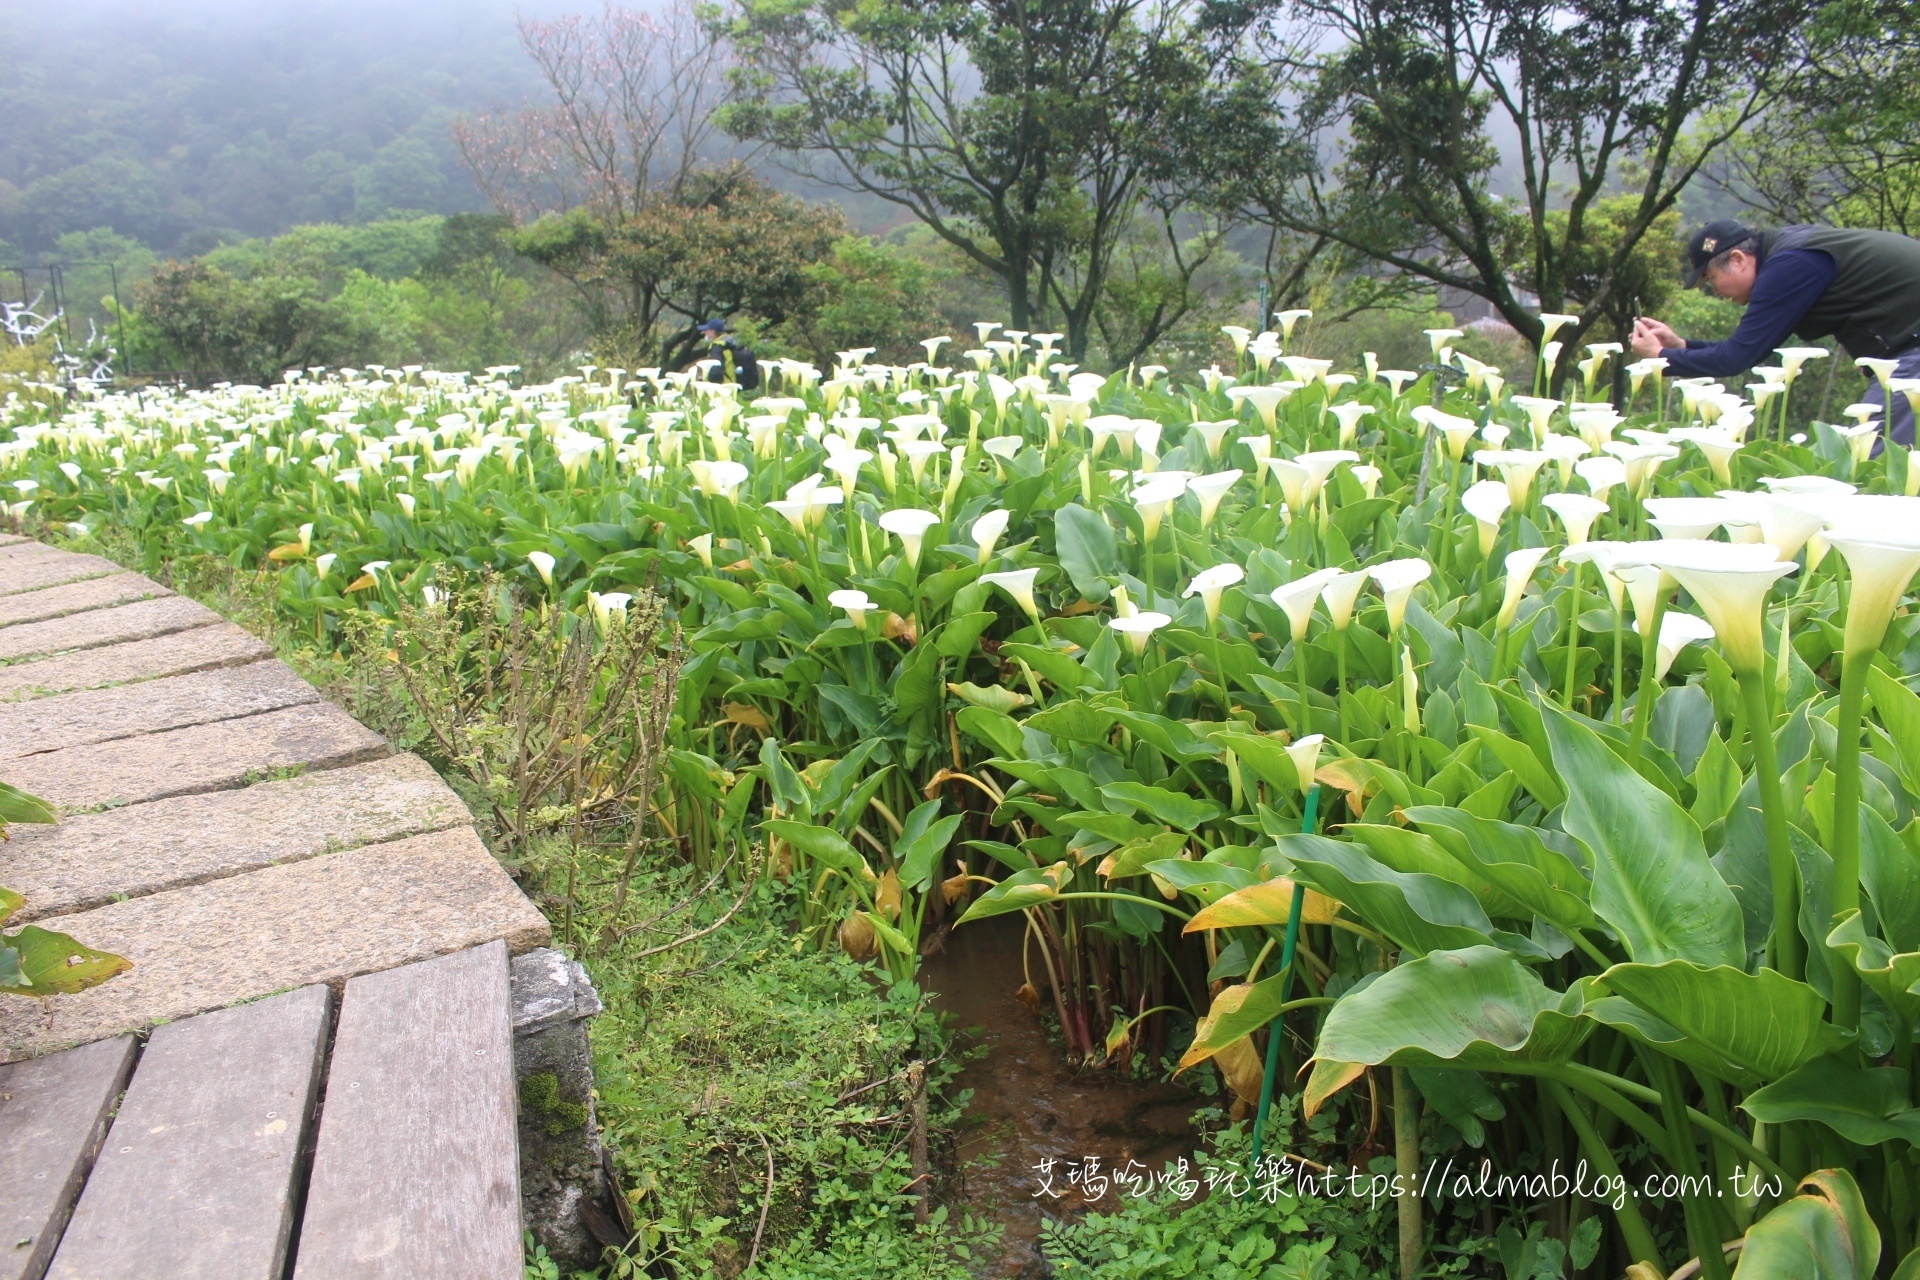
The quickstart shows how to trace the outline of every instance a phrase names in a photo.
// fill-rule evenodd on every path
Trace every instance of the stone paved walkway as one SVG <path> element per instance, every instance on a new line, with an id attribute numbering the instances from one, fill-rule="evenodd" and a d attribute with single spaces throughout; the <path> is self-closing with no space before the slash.
<path id="1" fill-rule="evenodd" d="M 0 534 L 0 778 L 56 805 L 64 817 L 56 827 L 17 826 L 0 849 L 0 882 L 28 899 L 10 925 L 34 921 L 133 960 L 133 970 L 80 995 L 0 1002 L 0 1062 L 15 1061 L 311 984 L 343 980 L 502 939 L 515 954 L 547 942 L 549 925 L 484 848 L 461 801 L 423 761 L 391 748 L 273 658 L 266 645 L 211 612 L 105 560 Z"/>

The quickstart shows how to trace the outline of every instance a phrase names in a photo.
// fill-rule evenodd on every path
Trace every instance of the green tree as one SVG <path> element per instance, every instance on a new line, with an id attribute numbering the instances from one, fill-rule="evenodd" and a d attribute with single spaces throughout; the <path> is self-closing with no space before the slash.
<path id="1" fill-rule="evenodd" d="M 1920 53 L 1920 11 L 1896 0 L 1835 0 L 1821 8 L 1813 21 L 1788 34 L 1797 46 L 1800 69 L 1773 107 L 1732 138 L 1717 169 L 1721 183 L 1766 219 L 1781 224 L 1816 222 L 1920 234 L 1920 89 L 1911 72 Z"/>
<path id="2" fill-rule="evenodd" d="M 762 326 L 776 327 L 799 315 L 816 293 L 808 273 L 848 231 L 839 209 L 810 203 L 776 191 L 741 166 L 690 173 L 675 194 L 658 196 L 612 221 L 583 207 L 539 219 L 512 237 L 518 251 L 569 280 L 584 305 L 596 341 L 612 358 L 677 366 L 691 357 L 696 323 L 713 316 L 751 318 Z"/>
<path id="3" fill-rule="evenodd" d="M 1003 284 L 1010 323 L 1019 330 L 1059 324 L 1069 358 L 1084 359 L 1115 259 L 1136 216 L 1175 217 L 1204 203 L 1216 148 L 1196 148 L 1195 140 L 1228 138 L 1260 123 L 1235 110 L 1235 35 L 1252 17 L 1248 9 L 1211 3 L 1189 6 L 1150 0 L 936 0 L 908 5 L 740 0 L 728 29 L 742 60 L 736 100 L 720 113 L 721 125 L 738 138 L 769 144 L 801 160 L 818 179 L 902 207 Z"/>
<path id="4" fill-rule="evenodd" d="M 902 364 L 926 357 L 919 341 L 943 331 L 943 319 L 931 304 L 938 275 L 934 268 L 891 246 L 865 237 L 848 235 L 834 241 L 827 256 L 807 266 L 804 273 L 813 294 L 803 309 L 770 335 L 822 365 L 828 365 L 836 351 L 865 346 L 875 347 L 878 359 Z"/>
<path id="5" fill-rule="evenodd" d="M 287 368 L 348 363 L 377 348 L 382 336 L 374 319 L 326 295 L 312 277 L 282 276 L 242 279 L 204 261 L 165 263 L 135 291 L 144 349 L 203 383 L 219 378 L 265 383 L 278 379 Z"/>
<path id="6" fill-rule="evenodd" d="M 511 223 L 495 214 L 463 214 L 442 221 L 436 250 L 406 282 L 421 346 L 412 357 L 452 368 L 474 369 L 512 363 L 527 366 L 529 372 L 571 363 L 571 354 L 583 348 L 587 336 L 561 282 L 513 249 Z"/>
<path id="7" fill-rule="evenodd" d="M 1304 123 L 1330 158 L 1297 184 L 1281 217 L 1293 230 L 1349 247 L 1389 270 L 1480 296 L 1531 343 L 1541 341 L 1537 311 L 1560 312 L 1578 301 L 1587 313 L 1578 329 L 1562 332 L 1564 369 L 1591 325 L 1616 312 L 1642 243 L 1719 148 L 1772 102 L 1789 72 L 1788 59 L 1755 55 L 1812 13 L 1811 0 L 1737 0 L 1679 5 L 1647 0 L 1298 0 L 1300 13 L 1340 43 L 1328 56 L 1301 60 Z M 1513 137 L 1503 158 L 1494 136 Z M 1711 127 L 1688 129 L 1709 112 Z"/>
<path id="8" fill-rule="evenodd" d="M 1618 195 L 1599 199 L 1589 209 L 1585 236 L 1575 242 L 1566 235 L 1564 211 L 1551 211 L 1547 227 L 1567 247 L 1563 289 L 1567 302 L 1586 317 L 1588 334 L 1599 340 L 1626 341 L 1636 315 L 1663 314 L 1666 303 L 1678 292 L 1683 273 L 1679 209 L 1668 209 L 1650 224 L 1630 248 L 1623 244 L 1632 233 L 1639 202 L 1633 195 Z"/>

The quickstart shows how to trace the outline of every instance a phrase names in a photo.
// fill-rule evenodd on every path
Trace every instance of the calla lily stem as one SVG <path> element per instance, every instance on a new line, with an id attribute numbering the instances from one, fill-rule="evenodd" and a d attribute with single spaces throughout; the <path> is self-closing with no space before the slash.
<path id="1" fill-rule="evenodd" d="M 1579 628 L 1578 621 L 1580 606 L 1580 581 L 1583 565 L 1578 561 L 1571 566 L 1567 600 L 1566 642 L 1567 650 L 1565 673 L 1564 705 L 1571 711 L 1574 701 L 1577 670 Z"/>
<path id="2" fill-rule="evenodd" d="M 1576 1133 L 1582 1152 L 1594 1165 L 1601 1175 L 1617 1186 L 1627 1185 L 1613 1153 L 1565 1085 L 1555 1080 L 1545 1080 L 1543 1084 Z M 1617 1212 L 1616 1220 L 1636 1262 L 1650 1263 L 1664 1271 L 1661 1254 L 1634 1195 L 1629 1191 Z"/>
<path id="3" fill-rule="evenodd" d="M 1347 684 L 1347 637 L 1345 628 L 1336 628 L 1336 730 L 1337 740 L 1344 744 L 1347 740 L 1344 712 Z"/>
<path id="4" fill-rule="evenodd" d="M 1804 954 L 1798 926 L 1799 874 L 1790 843 L 1772 728 L 1772 718 L 1764 673 L 1750 671 L 1736 673 L 1743 700 L 1753 752 L 1754 774 L 1760 795 L 1767 847 L 1774 920 L 1769 957 L 1775 970 L 1790 978 L 1801 979 L 1804 972 Z M 1640 717 L 1636 709 L 1636 729 L 1639 734 Z"/>
<path id="5" fill-rule="evenodd" d="M 1306 641 L 1304 636 L 1294 642 L 1295 664 L 1301 702 L 1301 722 L 1300 735 L 1304 737 L 1313 732 L 1306 655 Z"/>
<path id="6" fill-rule="evenodd" d="M 1277 1021 L 1269 1025 L 1262 1086 L 1252 1136 L 1252 1165 L 1257 1172 L 1263 1149 L 1264 1130 L 1277 1079 L 1280 1043 L 1283 1037 L 1283 1028 Z M 1305 883 L 1295 879 L 1282 952 L 1281 968 L 1283 1008 L 1291 982 L 1304 906 Z M 1316 829 L 1321 786 L 1317 781 L 1306 793 L 1301 828 L 1302 832 L 1310 834 Z"/>
<path id="7" fill-rule="evenodd" d="M 1612 640 L 1613 704 L 1611 708 L 1611 717 L 1616 724 L 1622 721 L 1624 713 L 1624 706 L 1621 694 L 1621 686 L 1624 680 L 1623 661 L 1623 644 L 1624 618 L 1622 612 L 1616 609 L 1615 613 Z"/>
<path id="8" fill-rule="evenodd" d="M 1843 654 L 1837 723 L 1838 735 L 1834 761 L 1833 826 L 1831 845 L 1832 865 L 1829 909 L 1833 919 L 1859 909 L 1860 886 L 1859 811 L 1861 796 L 1860 744 L 1867 672 L 1871 665 L 1873 650 Z M 1834 1024 L 1844 1028 L 1858 1027 L 1861 1001 L 1860 979 L 1852 964 L 1844 957 L 1830 951 Z"/>
<path id="9" fill-rule="evenodd" d="M 1637 755 L 1644 744 L 1651 721 L 1653 705 L 1658 693 L 1657 664 L 1658 649 L 1657 639 L 1666 608 L 1664 594 L 1653 611 L 1652 619 L 1635 619 L 1642 630 L 1642 659 L 1639 688 L 1636 697 L 1630 740 L 1633 752 Z"/>

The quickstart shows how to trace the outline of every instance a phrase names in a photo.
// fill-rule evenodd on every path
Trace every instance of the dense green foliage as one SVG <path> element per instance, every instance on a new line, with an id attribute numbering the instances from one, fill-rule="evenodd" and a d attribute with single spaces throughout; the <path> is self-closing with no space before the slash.
<path id="1" fill-rule="evenodd" d="M 1120 1210 L 1047 1225 L 1043 1239 L 1044 1255 L 1062 1280 L 1350 1280 L 1392 1274 L 1392 1213 L 1385 1202 L 1303 1195 L 1278 1164 L 1253 1174 L 1249 1136 L 1243 1124 L 1218 1129 L 1190 1168 L 1148 1193 L 1126 1197 Z M 1277 1111 L 1281 1128 L 1291 1129 L 1292 1101 L 1283 1099 Z M 1293 1148 L 1301 1156 L 1325 1155 L 1309 1141 Z M 1433 1274 L 1453 1274 L 1452 1267 Z"/>
<path id="2" fill-rule="evenodd" d="M 514 251 L 505 221 L 489 214 L 372 222 L 364 226 L 316 225 L 268 240 L 242 241 L 188 262 L 163 263 L 132 291 L 129 342 L 135 368 L 177 370 L 199 384 L 219 379 L 262 384 L 291 368 L 409 362 L 425 358 L 458 368 L 525 364 L 541 370 L 556 369 L 586 338 L 558 283 Z"/>
<path id="3" fill-rule="evenodd" d="M 594 1027 L 601 1119 L 622 1160 L 649 1251 L 676 1257 L 680 1275 L 733 1274 L 744 1264 L 768 1190 L 762 1138 L 774 1153 L 775 1174 L 759 1273 L 769 1277 L 886 1280 L 896 1276 L 964 1277 L 966 1251 L 983 1243 L 977 1226 L 944 1222 L 930 1235 L 916 1236 L 911 1227 L 910 1163 L 900 1139 L 899 1113 L 906 1103 L 904 1063 L 914 1053 L 941 1060 L 929 1078 L 936 1095 L 958 1066 L 947 1034 L 911 985 L 882 990 L 846 956 L 796 953 L 789 932 L 792 906 L 766 891 L 742 920 L 694 946 L 646 963 L 629 963 L 617 948 L 594 964 L 609 1011 Z M 638 919 L 664 911 L 694 886 L 664 881 L 635 903 Z M 946 1132 L 966 1098 L 955 1095 L 935 1104 L 934 1128 Z"/>
<path id="4" fill-rule="evenodd" d="M 1431 334 L 1433 375 L 1367 366 L 1353 375 L 1235 330 L 1236 373 L 1087 375 L 1020 338 L 962 350 L 955 364 L 779 363 L 759 399 L 685 375 L 594 371 L 527 388 L 497 376 L 356 374 L 158 402 L 100 396 L 63 415 L 20 403 L 0 453 L 26 510 L 79 530 L 127 529 L 153 558 L 211 554 L 263 571 L 278 615 L 323 642 L 392 633 L 403 671 L 438 670 L 412 647 L 422 621 L 467 636 L 485 609 L 572 628 L 580 653 L 612 653 L 667 616 L 686 636 L 676 702 L 662 705 L 659 786 L 627 800 L 660 834 L 629 845 L 622 886 L 640 854 L 722 880 L 752 866 L 790 885 L 794 947 L 875 959 L 893 987 L 913 979 L 925 929 L 1020 912 L 1040 943 L 1033 999 L 1050 1005 L 1072 1059 L 1129 1061 L 1169 1004 L 1199 1018 L 1181 1067 L 1215 1066 L 1244 1110 L 1261 1096 L 1262 1031 L 1283 1080 L 1312 1053 L 1296 1127 L 1326 1125 L 1353 1164 L 1391 1169 L 1401 1272 L 1477 1239 L 1552 1269 L 1595 1244 L 1586 1199 L 1539 1189 L 1478 1225 L 1470 1187 L 1429 1208 L 1417 1191 L 1423 1160 L 1484 1146 L 1516 1175 L 1584 1161 L 1609 1183 L 1691 1177 L 1677 1195 L 1606 1197 L 1605 1265 L 1695 1257 L 1724 1276 L 1718 1243 L 1750 1231 L 1741 1274 L 1762 1274 L 1842 1214 L 1851 1276 L 1912 1251 L 1913 999 L 1920 804 L 1920 634 L 1897 608 L 1920 561 L 1909 451 L 1871 457 L 1872 421 L 1788 440 L 1782 406 L 1819 397 L 1799 350 L 1747 399 L 1633 364 L 1619 404 L 1605 398 L 1612 352 L 1590 352 L 1573 403 L 1506 395 L 1501 375 Z M 532 812 L 516 858 L 598 813 L 579 786 Z M 609 876 L 570 853 L 557 906 L 569 921 Z M 484 594 L 446 594 L 447 571 L 487 574 Z M 1274 970 L 1282 932 L 1298 932 L 1298 972 Z M 1306 786 L 1326 796 L 1315 835 Z"/>

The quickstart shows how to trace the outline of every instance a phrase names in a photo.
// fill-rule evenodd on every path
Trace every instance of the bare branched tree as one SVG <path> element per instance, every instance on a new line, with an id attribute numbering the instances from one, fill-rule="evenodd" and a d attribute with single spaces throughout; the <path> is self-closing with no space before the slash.
<path id="1" fill-rule="evenodd" d="M 693 0 L 675 0 L 662 11 L 650 13 L 608 4 L 598 17 L 573 16 L 546 21 L 522 18 L 519 26 L 522 43 L 552 92 L 549 103 L 463 119 L 454 126 L 454 138 L 483 192 L 498 211 L 519 223 L 582 206 L 608 225 L 620 225 L 658 197 L 675 198 L 715 138 L 712 115 L 724 94 L 730 62 L 727 46 L 698 15 Z"/>

